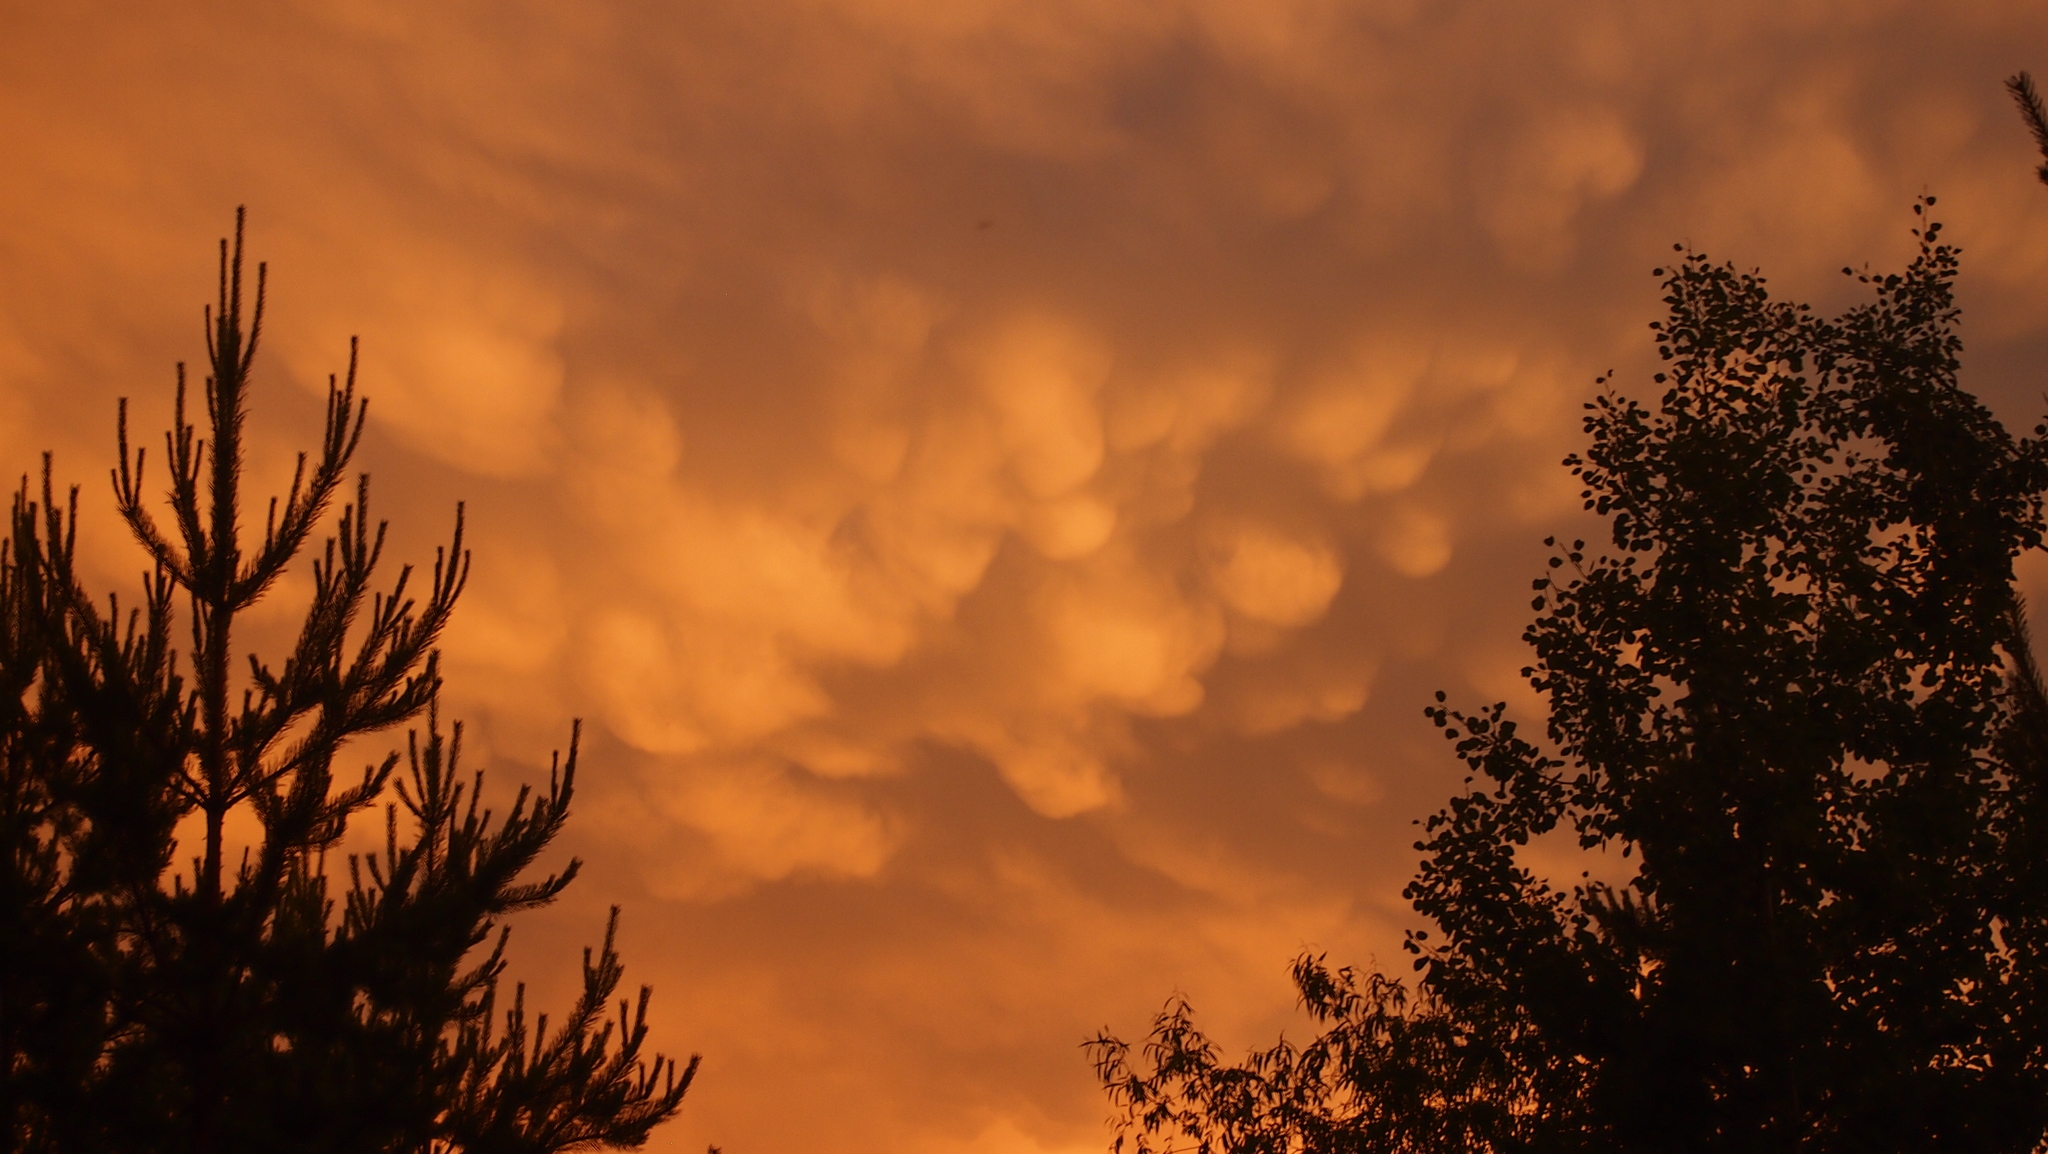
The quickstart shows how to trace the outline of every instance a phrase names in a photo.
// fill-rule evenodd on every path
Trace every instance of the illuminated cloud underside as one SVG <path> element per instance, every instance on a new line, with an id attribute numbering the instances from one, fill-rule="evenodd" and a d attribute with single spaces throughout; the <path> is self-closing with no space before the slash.
<path id="1" fill-rule="evenodd" d="M 654 1148 L 1012 1153 L 1101 1149 L 1103 1109 L 1076 1044 L 1104 1023 L 1135 1034 L 1168 992 L 1187 991 L 1232 1045 L 1268 1038 L 1287 1017 L 1286 961 L 1305 946 L 1395 965 L 1412 827 L 1458 780 L 1419 712 L 1432 689 L 1529 708 L 1516 641 L 1544 535 L 1592 532 L 1562 469 L 1595 374 L 1646 381 L 1657 264 L 1676 240 L 1766 271 L 1778 288 L 1833 308 L 1849 298 L 1839 267 L 1904 259 L 1911 196 L 1932 189 L 1965 251 L 1970 379 L 2010 423 L 2031 422 L 2048 332 L 2048 205 L 1998 81 L 2048 57 L 2034 17 L 2013 4 L 1429 5 L 1425 3 L 709 3 L 686 5 L 268 5 L 207 22 L 171 4 L 110 20 L 68 6 L 13 14 L 0 48 L 0 115 L 11 171 L 0 191 L 0 446 L 20 471 L 46 446 L 96 502 L 117 395 L 133 395 L 146 428 L 167 419 L 171 360 L 195 358 L 214 240 L 245 201 L 274 286 L 251 468 L 279 479 L 358 332 L 373 429 L 363 459 L 403 556 L 426 561 L 456 499 L 469 501 L 477 575 L 448 643 L 449 707 L 506 782 L 538 773 L 577 715 L 591 734 L 572 851 L 590 860 L 584 881 L 516 941 L 520 972 L 558 1000 L 607 904 L 625 904 L 629 978 L 653 982 L 664 1041 L 707 1054 L 701 1088 Z M 83 547 L 110 582 L 135 569 L 102 516 Z"/>

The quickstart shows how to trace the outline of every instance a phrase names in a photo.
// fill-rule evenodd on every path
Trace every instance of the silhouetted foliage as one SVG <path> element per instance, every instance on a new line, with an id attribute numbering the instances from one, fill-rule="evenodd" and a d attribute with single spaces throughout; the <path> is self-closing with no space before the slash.
<path id="1" fill-rule="evenodd" d="M 347 378 L 330 382 L 323 438 L 254 538 L 241 491 L 248 380 L 263 321 L 264 269 L 260 264 L 246 330 L 240 213 L 232 248 L 222 241 L 218 312 L 209 309 L 205 431 L 187 421 L 183 365 L 168 448 L 168 521 L 151 512 L 142 450 L 129 451 L 124 401 L 114 490 L 120 514 L 153 563 L 135 608 L 88 594 L 74 570 L 77 490 L 59 507 L 46 455 L 39 502 L 23 481 L 0 565 L 0 1120 L 14 1148 L 33 1151 L 537 1151 L 637 1145 L 678 1107 L 698 1064 L 643 1058 L 648 991 L 607 1015 L 622 974 L 611 921 L 599 951 L 585 951 L 583 995 L 558 1029 L 527 1021 L 522 987 L 498 1026 L 508 915 L 551 902 L 576 876 L 577 862 L 539 880 L 523 880 L 566 821 L 578 767 L 575 737 L 542 791 L 525 788 L 502 816 L 479 807 L 484 775 L 460 769 L 460 725 L 445 736 L 436 718 L 437 642 L 468 576 L 459 507 L 452 540 L 423 584 L 408 566 L 381 592 L 372 588 L 386 527 L 371 526 L 365 477 L 312 562 L 312 597 L 292 651 L 276 666 L 235 650 L 235 624 L 305 548 L 341 490 L 364 425 L 352 346 Z M 351 816 L 373 808 L 390 785 L 382 852 L 346 856 L 347 886 L 334 893 L 326 866 Z M 355 777 L 336 778 L 350 741 L 425 717 L 425 731 Z M 225 863 L 230 813 L 254 818 L 240 864 Z M 182 869 L 180 835 L 204 839 Z"/>
<path id="2" fill-rule="evenodd" d="M 1588 450 L 1565 460 L 1611 529 L 1611 552 L 1561 544 L 1535 588 L 1527 679 L 1548 704 L 1547 740 L 1526 735 L 1498 704 L 1469 714 L 1440 705 L 1427 711 L 1469 768 L 1468 790 L 1426 821 L 1420 870 L 1405 894 L 1434 928 L 1409 934 L 1419 992 L 1303 958 L 1294 975 L 1320 1034 L 1226 1066 L 1176 1002 L 1156 1022 L 1141 1064 L 1107 1035 L 1092 1043 L 1123 1146 L 1231 1151 L 1903 1150 L 2033 1151 L 2048 1131 L 2048 758 L 2048 714 L 2013 585 L 2014 557 L 2042 543 L 2048 440 L 2013 438 L 1957 381 L 1956 254 L 1930 220 L 1903 274 L 1855 274 L 1875 298 L 1831 321 L 1771 297 L 1762 278 L 1687 252 L 1663 275 L 1669 318 L 1652 326 L 1666 368 L 1652 404 L 1607 390 L 1587 406 Z M 1555 885 L 1530 868 L 1537 841 L 1598 855 L 1633 876 Z"/>
<path id="3" fill-rule="evenodd" d="M 2031 131 L 2037 147 L 2045 161 L 2037 170 L 2037 175 L 2044 184 L 2048 184 L 2048 113 L 2028 73 L 2023 70 L 2007 80 L 2007 89 L 2014 99 L 2023 120 Z"/>

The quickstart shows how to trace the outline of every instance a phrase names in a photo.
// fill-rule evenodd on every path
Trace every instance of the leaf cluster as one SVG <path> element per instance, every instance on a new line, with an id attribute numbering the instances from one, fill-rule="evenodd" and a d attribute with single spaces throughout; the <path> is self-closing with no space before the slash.
<path id="1" fill-rule="evenodd" d="M 2048 715 L 2013 583 L 2014 558 L 2042 544 L 2048 427 L 2015 439 L 1957 381 L 1956 250 L 1942 241 L 1929 196 L 1917 205 L 1919 254 L 1900 274 L 1848 271 L 1873 297 L 1832 320 L 1772 296 L 1763 277 L 1684 251 L 1662 276 L 1668 317 L 1652 326 L 1664 367 L 1648 402 L 1606 388 L 1586 408 L 1587 451 L 1569 458 L 1588 509 L 1608 519 L 1611 550 L 1560 543 L 1534 590 L 1528 680 L 1549 706 L 1543 735 L 1526 733 L 1500 704 L 1466 713 L 1439 702 L 1426 711 L 1468 767 L 1467 789 L 1423 823 L 1422 864 L 1406 895 L 1433 927 L 1407 937 L 1419 976 L 1415 996 L 1375 974 L 1344 1013 L 1327 1013 L 1329 990 L 1357 988 L 1305 959 L 1296 980 L 1323 1029 L 1315 1041 L 1222 1065 L 1179 1006 L 1156 1021 L 1143 1072 L 1113 1038 L 1095 1042 L 1123 1136 L 1190 1138 L 1199 1151 L 2035 1149 L 2048 1133 L 2048 875 Z M 1537 846 L 1548 856 L 1586 854 L 1578 882 L 1555 884 L 1535 867 Z"/>
<path id="2" fill-rule="evenodd" d="M 2037 989 L 2048 913 L 2036 865 L 2046 797 L 2037 761 L 2015 757 L 2012 736 L 2042 723 L 2033 686 L 2014 692 L 2012 672 L 2028 669 L 2023 619 L 2012 591 L 2014 557 L 2041 544 L 2048 441 L 2012 438 L 1955 380 L 1959 347 L 1952 293 L 1957 257 L 1930 221 L 1905 273 L 1859 276 L 1876 298 L 1830 321 L 1770 296 L 1762 279 L 1689 253 L 1666 276 L 1668 319 L 1656 325 L 1665 389 L 1654 407 L 1609 392 L 1588 405 L 1589 451 L 1566 461 L 1585 484 L 1586 507 L 1609 518 L 1614 554 L 1562 548 L 1536 586 L 1530 683 L 1549 702 L 1548 742 L 1528 741 L 1501 712 L 1431 711 L 1480 784 L 1427 822 L 1424 863 L 1407 894 L 1444 940 L 1409 939 L 1430 988 L 1476 1017 L 1521 1022 L 1517 1062 L 1583 1074 L 1573 1094 L 1548 1096 L 1557 1134 L 1673 1148 L 1856 1148 L 1900 1142 L 1957 1149 L 2031 1149 L 2048 1124 L 2041 1102 L 2048 1030 Z M 1633 856 L 1638 872 L 1625 884 L 1553 888 L 1522 865 L 1517 851 L 1560 828 L 1583 850 Z"/>
<path id="3" fill-rule="evenodd" d="M 1086 1045 L 1116 1113 L 1115 1151 L 1136 1154 L 1295 1154 L 1299 1151 L 1422 1154 L 1485 1149 L 1484 1138 L 1513 1127 L 1518 1105 L 1531 1097 L 1520 1072 L 1424 988 L 1411 995 L 1401 982 L 1380 974 L 1330 968 L 1320 955 L 1296 960 L 1292 973 L 1304 1007 L 1320 1032 L 1300 1046 L 1283 1039 L 1233 1066 L 1198 1028 L 1186 999 L 1174 998 L 1157 1016 L 1135 1062 L 1129 1044 L 1102 1032 Z"/>

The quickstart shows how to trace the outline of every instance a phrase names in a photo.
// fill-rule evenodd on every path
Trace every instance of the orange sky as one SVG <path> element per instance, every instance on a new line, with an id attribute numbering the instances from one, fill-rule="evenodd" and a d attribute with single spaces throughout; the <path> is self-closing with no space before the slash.
<path id="1" fill-rule="evenodd" d="M 1305 947 L 1398 966 L 1412 827 L 1460 777 L 1420 710 L 1432 693 L 1521 702 L 1519 634 L 1544 535 L 1589 533 L 1562 468 L 1596 373 L 1646 380 L 1659 264 L 1677 241 L 1767 272 L 1780 289 L 1833 309 L 1852 298 L 1842 265 L 1904 262 L 1913 195 L 1932 190 L 1965 257 L 1966 379 L 2011 423 L 2033 423 L 2048 346 L 2048 196 L 1999 81 L 2048 62 L 2048 24 L 2022 2 L 1376 3 L 1347 0 L 910 0 L 36 5 L 0 0 L 0 465 L 23 472 L 45 447 L 103 511 L 116 396 L 134 396 L 145 429 L 167 421 L 172 361 L 198 359 L 215 242 L 244 202 L 273 286 L 252 467 L 272 485 L 318 426 L 318 390 L 361 333 L 372 426 L 362 456 L 403 556 L 428 561 L 456 500 L 468 500 L 477 571 L 447 644 L 449 705 L 504 784 L 538 774 L 576 716 L 587 718 L 586 776 L 564 848 L 587 859 L 583 881 L 514 936 L 515 968 L 559 1004 L 608 903 L 623 903 L 628 981 L 651 981 L 663 1047 L 706 1055 L 700 1086 L 652 1150 L 1014 1154 L 1101 1150 L 1105 1109 L 1078 1044 L 1102 1025 L 1135 1036 L 1169 992 L 1188 993 L 1227 1046 L 1250 1046 L 1292 1021 L 1286 962 Z M 133 568 L 102 515 L 84 545 L 103 574 Z"/>

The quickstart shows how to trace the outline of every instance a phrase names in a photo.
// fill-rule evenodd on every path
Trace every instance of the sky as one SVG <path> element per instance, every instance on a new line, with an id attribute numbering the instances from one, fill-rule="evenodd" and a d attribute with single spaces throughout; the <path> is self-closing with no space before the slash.
<path id="1" fill-rule="evenodd" d="M 1519 638 L 1547 536 L 1598 538 L 1563 467 L 1598 376 L 1647 392 L 1661 264 L 1678 244 L 1766 273 L 1776 291 L 1833 312 L 1862 298 L 1844 266 L 1895 269 L 1911 257 L 1912 198 L 1929 192 L 1963 256 L 1964 382 L 2016 428 L 2048 409 L 2048 192 L 2001 80 L 2048 63 L 2048 24 L 2012 0 L 1531 4 L 1352 0 L 784 0 L 0 4 L 0 472 L 29 473 L 45 449 L 84 495 L 86 565 L 106 586 L 131 587 L 137 563 L 109 516 L 116 398 L 130 397 L 139 438 L 168 422 L 173 363 L 199 360 L 218 241 L 247 204 L 250 250 L 271 275 L 248 468 L 258 486 L 281 487 L 357 334 L 370 426 L 359 456 L 398 557 L 428 563 L 464 501 L 475 571 L 445 644 L 444 714 L 466 721 L 466 757 L 503 789 L 537 778 L 583 718 L 578 803 L 552 862 L 581 857 L 585 871 L 559 904 L 516 921 L 513 975 L 565 1008 L 581 954 L 619 904 L 628 984 L 652 984 L 655 1045 L 704 1057 L 698 1084 L 650 1151 L 1057 1154 L 1105 1149 L 1107 1108 L 1080 1044 L 1102 1028 L 1135 1039 L 1169 995 L 1185 994 L 1227 1052 L 1302 1032 L 1286 970 L 1297 954 L 1399 969 L 1415 828 L 1463 776 L 1421 711 L 1437 691 L 1538 719 Z M 260 609 L 251 641 L 287 628 L 311 579 L 302 570 Z M 2024 584 L 2048 596 L 2048 563 L 2027 559 Z"/>

